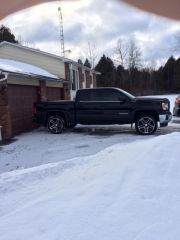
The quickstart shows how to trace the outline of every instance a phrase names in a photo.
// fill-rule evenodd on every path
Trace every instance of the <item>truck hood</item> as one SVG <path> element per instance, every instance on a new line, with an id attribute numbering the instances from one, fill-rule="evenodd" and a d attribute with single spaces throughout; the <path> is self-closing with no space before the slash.
<path id="1" fill-rule="evenodd" d="M 168 102 L 170 101 L 166 98 L 162 98 L 148 97 L 135 97 L 134 101 L 135 100 L 137 102 Z"/>

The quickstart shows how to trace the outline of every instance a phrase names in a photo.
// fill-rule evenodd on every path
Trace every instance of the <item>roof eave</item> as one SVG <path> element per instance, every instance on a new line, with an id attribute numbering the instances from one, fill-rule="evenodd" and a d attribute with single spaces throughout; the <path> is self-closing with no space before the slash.
<path id="1" fill-rule="evenodd" d="M 19 75 L 28 77 L 33 78 L 35 78 L 41 80 L 50 81 L 54 81 L 63 83 L 67 83 L 68 81 L 64 79 L 60 78 L 53 78 L 46 76 L 38 75 L 34 74 L 30 74 L 18 72 L 14 72 L 1 69 L 0 68 L 0 72 L 5 74 L 12 75 L 16 75 L 20 76 Z"/>

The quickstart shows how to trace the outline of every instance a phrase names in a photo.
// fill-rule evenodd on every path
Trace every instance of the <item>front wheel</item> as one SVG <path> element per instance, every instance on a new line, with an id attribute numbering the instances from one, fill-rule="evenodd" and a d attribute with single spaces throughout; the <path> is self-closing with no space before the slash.
<path id="1" fill-rule="evenodd" d="M 138 117 L 135 123 L 135 127 L 137 132 L 142 135 L 151 135 L 155 133 L 157 129 L 157 121 L 153 116 L 149 115 L 140 115 L 142 116 Z"/>
<path id="2" fill-rule="evenodd" d="M 48 118 L 47 127 L 50 132 L 54 134 L 58 134 L 62 133 L 65 127 L 65 123 L 63 118 L 60 116 L 52 116 Z"/>

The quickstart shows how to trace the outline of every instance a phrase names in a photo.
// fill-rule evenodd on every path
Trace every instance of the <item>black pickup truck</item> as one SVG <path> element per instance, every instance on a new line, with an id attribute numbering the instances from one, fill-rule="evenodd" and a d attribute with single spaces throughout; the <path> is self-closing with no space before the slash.
<path id="1" fill-rule="evenodd" d="M 82 89 L 77 91 L 75 101 L 60 101 L 40 102 L 34 103 L 34 118 L 36 122 L 47 127 L 49 131 L 55 134 L 62 133 L 65 128 L 73 127 L 77 124 L 92 125 L 121 124 L 131 124 L 131 127 L 135 122 L 135 127 L 137 132 L 142 135 L 149 135 L 154 133 L 157 129 L 159 121 L 160 127 L 166 127 L 172 116 L 170 112 L 170 103 L 168 99 L 164 98 L 135 97 L 121 89 L 113 88 L 94 88 L 92 89 Z"/>

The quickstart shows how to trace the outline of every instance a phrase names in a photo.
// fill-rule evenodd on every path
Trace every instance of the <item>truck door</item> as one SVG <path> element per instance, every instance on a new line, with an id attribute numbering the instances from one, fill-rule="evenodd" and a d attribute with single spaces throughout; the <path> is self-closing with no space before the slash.
<path id="1" fill-rule="evenodd" d="M 117 89 L 105 88 L 99 89 L 89 89 L 81 91 L 81 96 L 79 96 L 79 99 L 76 104 L 76 113 L 77 121 L 78 123 L 87 124 L 117 124 L 130 123 L 131 105 L 130 99 L 118 90 Z"/>
<path id="2" fill-rule="evenodd" d="M 103 119 L 103 115 L 104 115 L 100 100 L 99 102 L 96 97 L 97 91 L 93 89 L 85 89 L 83 90 L 78 92 L 78 97 L 76 101 L 76 119 L 77 123 L 86 124 L 91 124 L 89 125 L 96 124 L 101 124 L 101 123 Z"/>
<path id="3" fill-rule="evenodd" d="M 131 121 L 131 108 L 132 104 L 130 99 L 123 93 L 120 90 L 116 89 L 109 88 L 105 89 L 102 89 L 100 95 L 101 104 L 101 108 L 103 111 L 103 113 L 106 125 L 107 124 L 117 124 L 130 123 Z"/>

